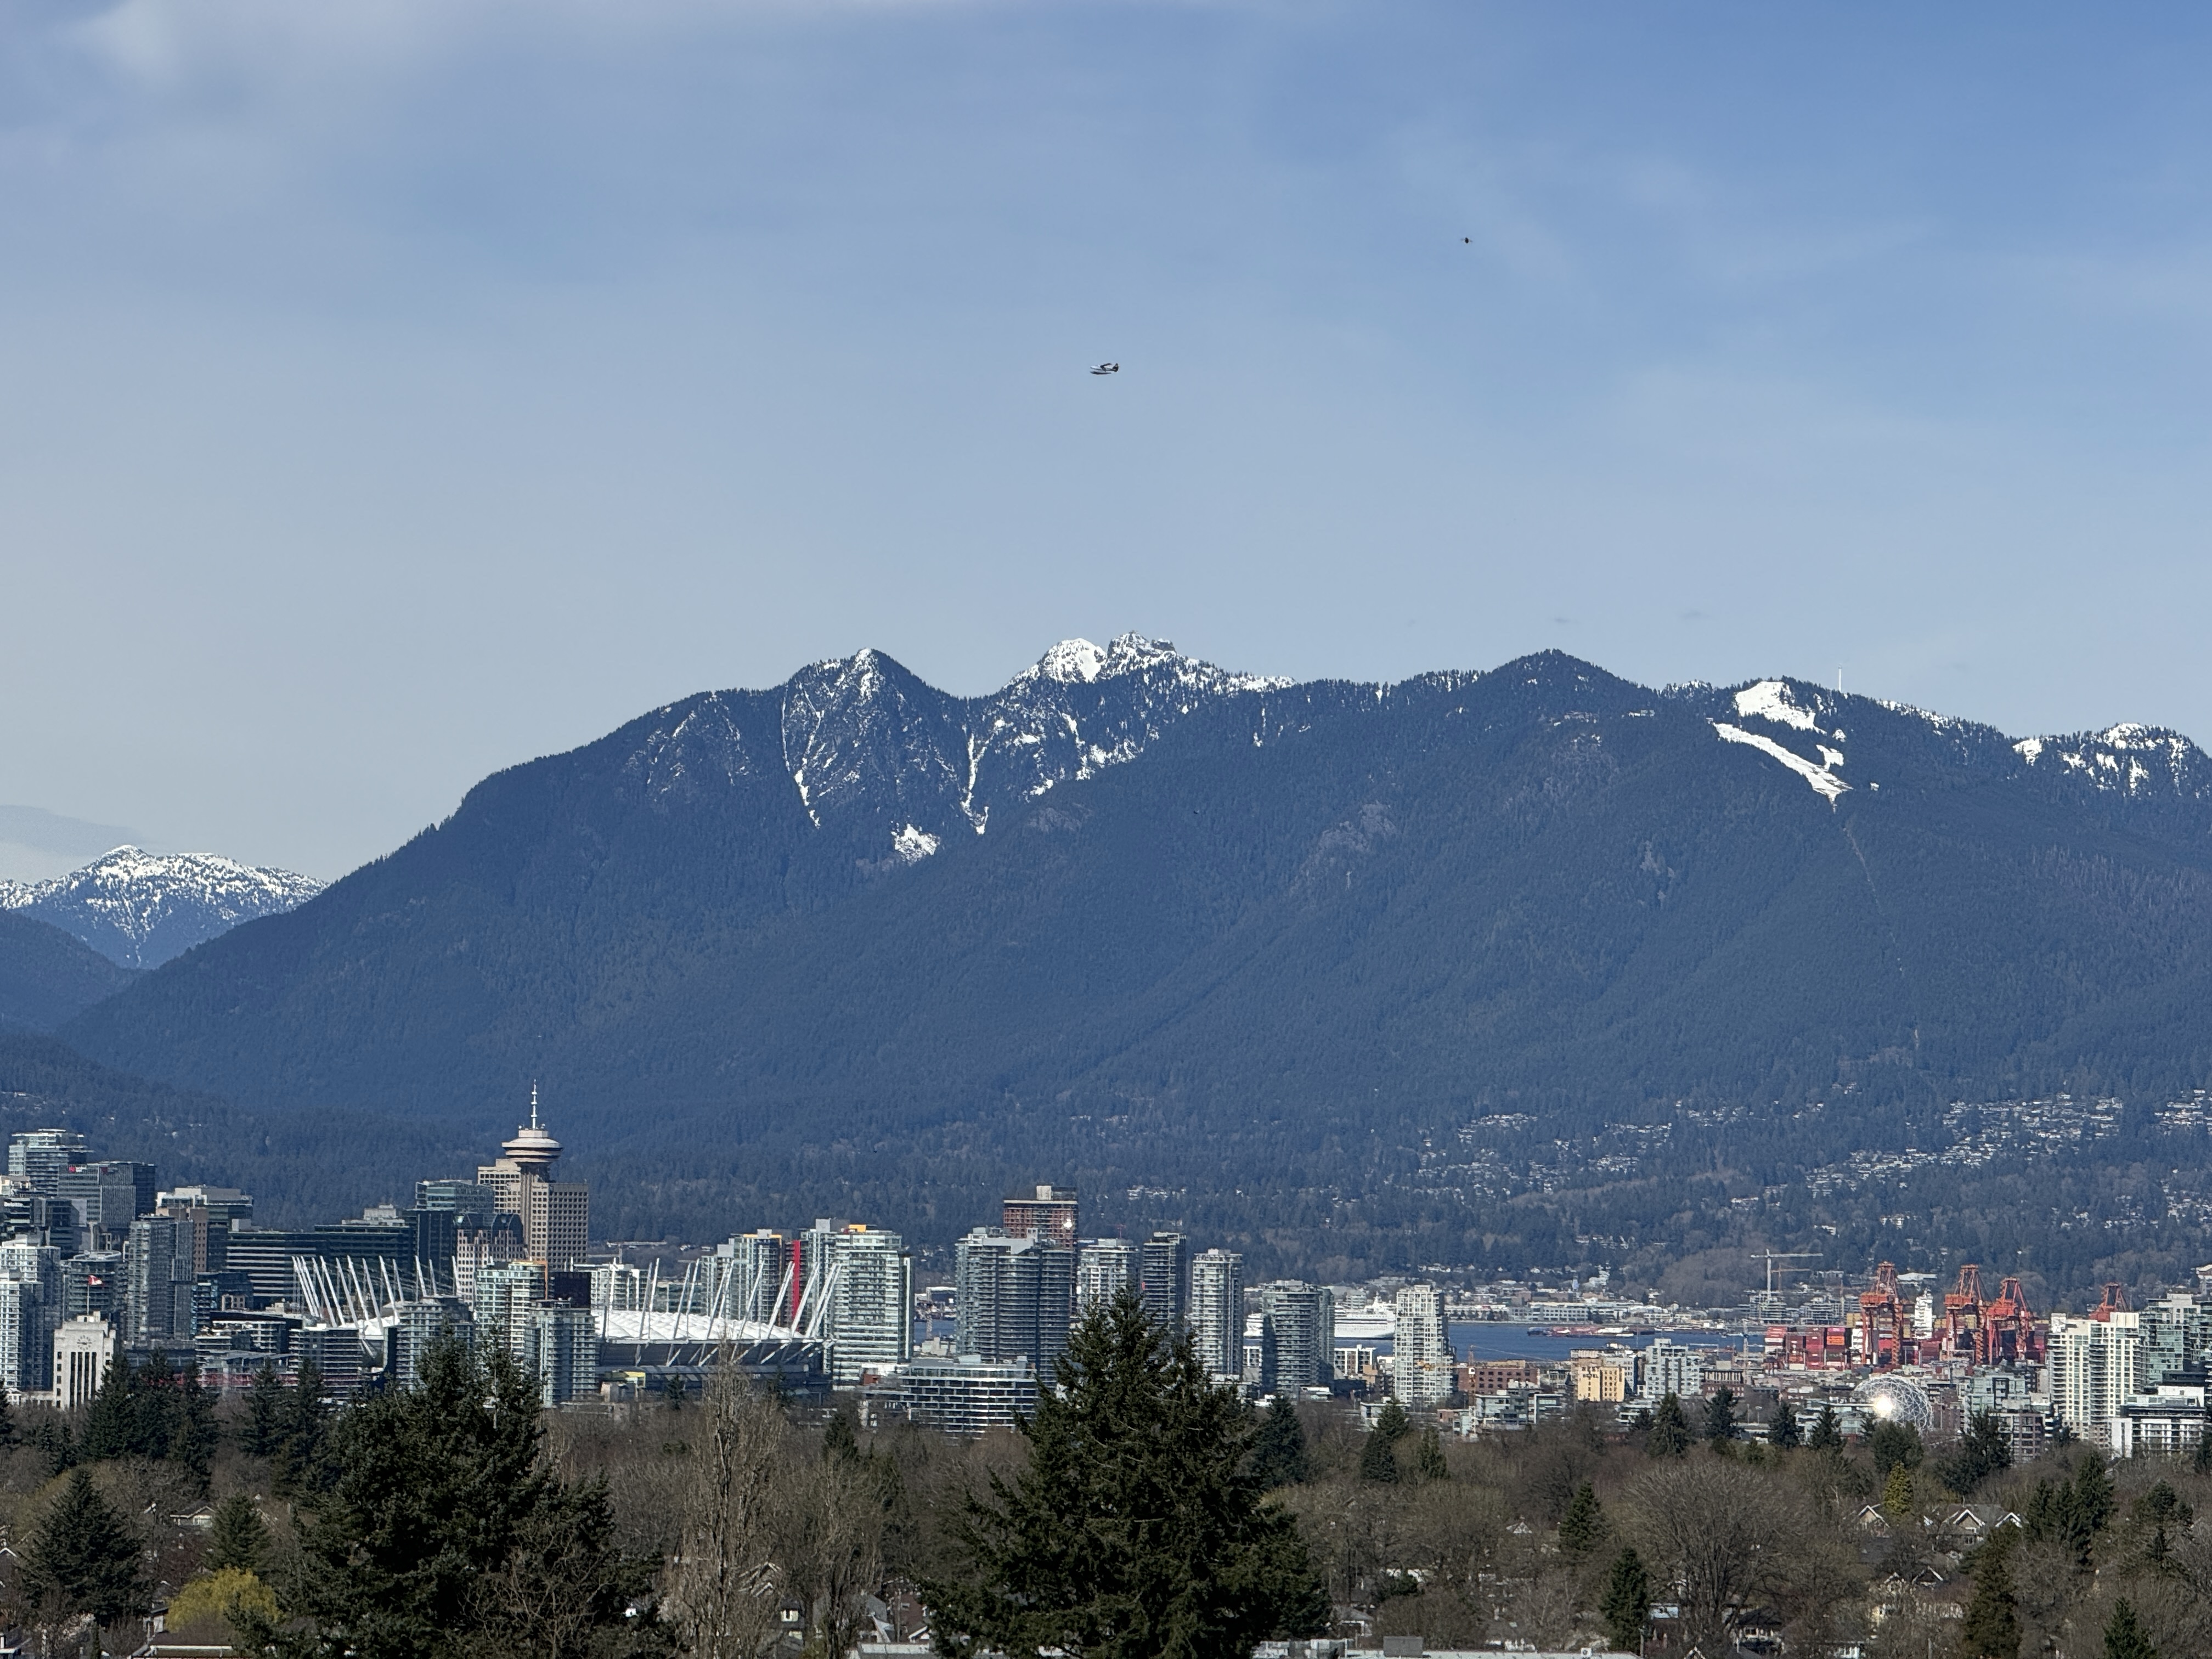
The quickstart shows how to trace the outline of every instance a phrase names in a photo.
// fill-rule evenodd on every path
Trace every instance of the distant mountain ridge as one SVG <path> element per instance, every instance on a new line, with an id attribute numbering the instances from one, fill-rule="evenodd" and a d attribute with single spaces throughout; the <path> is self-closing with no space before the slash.
<path id="1" fill-rule="evenodd" d="M 35 883 L 0 882 L 0 909 L 46 922 L 75 936 L 118 964 L 131 969 L 155 967 L 245 921 L 291 909 L 321 891 L 326 884 L 292 872 L 245 865 L 227 858 L 205 854 L 156 854 L 124 845 L 65 876 Z"/>
<path id="2" fill-rule="evenodd" d="M 1788 679 L 1650 690 L 1555 653 L 1383 685 L 1236 675 L 1128 635 L 1104 647 L 1069 641 L 994 694 L 951 697 L 877 652 L 809 665 L 777 689 L 705 693 L 651 712 L 594 743 L 486 778 L 447 820 L 294 910 L 233 931 L 78 1016 L 64 1035 L 100 1061 L 258 1107 L 323 1105 L 495 1125 L 529 1077 L 545 1079 L 563 1138 L 600 1183 L 610 1226 L 708 1231 L 817 1201 L 933 1235 L 1006 1182 L 1073 1176 L 1114 1225 L 1201 1220 L 1267 1255 L 1389 1225 L 1451 1230 L 1462 1239 L 1636 1237 L 1708 1224 L 1672 1214 L 1702 1183 L 1804 1194 L 1788 1225 L 1856 1224 L 1809 1174 L 1860 1148 L 1929 1144 L 1951 1103 L 2094 1088 L 2154 1103 L 2212 1082 L 2212 763 L 2181 735 L 2140 726 L 2038 739 Z M 1503 1188 L 1467 1163 L 1470 1126 L 1505 1123 L 1545 1146 L 1588 1139 L 1592 1198 Z M 1680 1119 L 1673 1152 L 1615 1158 L 1603 1137 Z"/>

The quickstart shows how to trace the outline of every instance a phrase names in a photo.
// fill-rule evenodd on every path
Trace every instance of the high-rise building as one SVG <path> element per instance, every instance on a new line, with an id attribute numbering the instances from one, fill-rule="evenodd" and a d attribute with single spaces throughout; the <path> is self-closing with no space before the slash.
<path id="1" fill-rule="evenodd" d="M 1442 1295 L 1435 1285 L 1416 1285 L 1401 1287 L 1395 1297 L 1396 1326 L 1393 1348 L 1392 1393 L 1407 1411 L 1429 1411 L 1446 1404 L 1455 1386 L 1455 1358 L 1449 1346 Z"/>
<path id="2" fill-rule="evenodd" d="M 1079 1318 L 1094 1307 L 1111 1301 L 1122 1289 L 1138 1287 L 1141 1279 L 1141 1250 L 1134 1242 L 1114 1237 L 1084 1243 L 1077 1251 L 1075 1312 Z"/>
<path id="3" fill-rule="evenodd" d="M 69 1200 L 21 1188 L 0 1198 L 0 1216 L 4 1218 L 6 1233 L 55 1247 L 66 1257 L 79 1253 L 82 1237 L 76 1207 Z"/>
<path id="4" fill-rule="evenodd" d="M 433 1297 L 402 1304 L 394 1310 L 387 1337 L 387 1375 L 398 1388 L 411 1389 L 420 1385 L 422 1357 L 431 1344 L 444 1336 L 473 1346 L 476 1324 L 469 1304 L 456 1297 Z"/>
<path id="5" fill-rule="evenodd" d="M 193 1231 L 191 1222 L 165 1216 L 145 1216 L 131 1224 L 124 1252 L 126 1310 L 124 1334 L 128 1346 L 157 1346 L 192 1336 Z"/>
<path id="6" fill-rule="evenodd" d="M 123 1160 L 106 1160 L 74 1164 L 56 1176 L 56 1193 L 76 1206 L 85 1239 L 109 1248 L 119 1242 L 137 1218 L 155 1210 L 158 1182 L 155 1165 Z"/>
<path id="7" fill-rule="evenodd" d="M 52 1384 L 55 1403 L 65 1410 L 89 1403 L 102 1386 L 117 1352 L 116 1334 L 106 1320 L 95 1316 L 68 1318 L 55 1327 L 52 1339 Z"/>
<path id="8" fill-rule="evenodd" d="M 1041 1184 L 1035 1187 L 1033 1197 L 1007 1197 L 1002 1205 L 1002 1228 L 1009 1236 L 1032 1237 L 1066 1249 L 1075 1249 L 1078 1239 L 1078 1196 L 1075 1188 Z"/>
<path id="9" fill-rule="evenodd" d="M 817 1218 L 813 1226 L 802 1231 L 792 1243 L 788 1318 L 784 1322 L 811 1333 L 826 1327 L 830 1316 L 836 1239 L 851 1224 L 836 1218 Z"/>
<path id="10" fill-rule="evenodd" d="M 976 1228 L 956 1245 L 956 1352 L 989 1360 L 1030 1359 L 1048 1376 L 1054 1360 L 1065 1350 L 1073 1309 L 1073 1253 L 1030 1237 L 1015 1237 L 997 1228 Z"/>
<path id="11" fill-rule="evenodd" d="M 2158 1380 L 2145 1376 L 2144 1316 L 2138 1311 L 2100 1310 L 2095 1316 L 2051 1316 L 2046 1364 L 2051 1411 L 2068 1429 L 2086 1438 L 2096 1434 L 2130 1397 L 2153 1393 Z"/>
<path id="12" fill-rule="evenodd" d="M 1334 1379 L 1334 1302 L 1330 1290 L 1300 1281 L 1281 1279 L 1262 1286 L 1260 1297 L 1264 1345 L 1273 1348 L 1274 1361 L 1272 1376 L 1262 1375 L 1261 1391 L 1295 1397 L 1310 1387 L 1327 1387 Z"/>
<path id="13" fill-rule="evenodd" d="M 790 1242 L 777 1231 L 758 1230 L 751 1233 L 733 1236 L 701 1261 L 702 1311 L 725 1319 L 788 1324 L 789 1300 L 783 1293 L 792 1267 Z"/>
<path id="14" fill-rule="evenodd" d="M 253 1213 L 252 1196 L 237 1189 L 193 1184 L 159 1193 L 151 1208 L 157 1213 L 193 1220 L 196 1273 L 222 1273 L 228 1265 L 228 1239 L 236 1225 L 251 1224 Z"/>
<path id="15" fill-rule="evenodd" d="M 1645 1398 L 1656 1401 L 1673 1393 L 1679 1401 L 1692 1401 L 1702 1392 L 1704 1382 L 1703 1351 L 1661 1337 L 1655 1339 L 1644 1354 L 1643 1391 Z"/>
<path id="16" fill-rule="evenodd" d="M 1221 1379 L 1242 1377 L 1245 1319 L 1243 1271 L 1241 1255 L 1216 1249 L 1201 1253 L 1191 1264 L 1188 1310 L 1198 1358 L 1211 1376 Z"/>
<path id="17" fill-rule="evenodd" d="M 475 1274 L 471 1313 L 480 1340 L 503 1345 L 518 1360 L 526 1360 L 532 1318 L 547 1300 L 544 1264 L 533 1260 L 523 1260 L 483 1267 Z"/>
<path id="18" fill-rule="evenodd" d="M 10 1395 L 43 1394 L 52 1388 L 52 1345 L 53 1330 L 59 1321 L 60 1281 L 58 1250 L 16 1239 L 0 1245 L 0 1382 Z"/>
<path id="19" fill-rule="evenodd" d="M 531 1315 L 525 1360 L 538 1378 L 541 1404 L 552 1407 L 592 1393 L 596 1387 L 598 1371 L 596 1326 L 590 1309 L 569 1307 L 539 1307 Z"/>
<path id="20" fill-rule="evenodd" d="M 85 1137 L 78 1132 L 59 1128 L 44 1128 L 14 1133 L 9 1139 L 8 1174 L 28 1182 L 34 1192 L 59 1196 L 59 1178 L 71 1165 L 85 1159 L 88 1150 Z"/>
<path id="21" fill-rule="evenodd" d="M 125 1300 L 126 1279 L 125 1259 L 122 1252 L 84 1253 L 64 1258 L 60 1265 L 61 1313 L 66 1320 L 94 1316 L 107 1319 L 112 1327 L 122 1316 Z"/>
<path id="22" fill-rule="evenodd" d="M 855 1225 L 838 1234 L 834 1241 L 834 1275 L 826 1335 L 830 1342 L 834 1380 L 839 1385 L 857 1384 L 866 1374 L 883 1374 L 911 1356 L 912 1263 L 898 1234 Z"/>
<path id="23" fill-rule="evenodd" d="M 540 1122 L 537 1091 L 533 1085 L 530 1122 L 519 1127 L 515 1137 L 501 1144 L 501 1158 L 477 1170 L 477 1183 L 492 1189 L 497 1211 L 521 1217 L 527 1255 L 552 1269 L 564 1271 L 583 1264 L 588 1254 L 588 1191 L 581 1183 L 560 1183 L 552 1177 L 562 1146 Z"/>
<path id="24" fill-rule="evenodd" d="M 1172 1332 L 1179 1329 L 1184 1318 L 1188 1270 L 1188 1243 L 1182 1234 L 1162 1231 L 1154 1233 L 1142 1245 L 1140 1290 L 1144 1305 L 1153 1319 Z"/>

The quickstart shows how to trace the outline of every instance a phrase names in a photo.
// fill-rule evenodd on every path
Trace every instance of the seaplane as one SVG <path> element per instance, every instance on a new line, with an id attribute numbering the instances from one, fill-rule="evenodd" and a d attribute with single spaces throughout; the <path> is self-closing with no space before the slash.
<path id="1" fill-rule="evenodd" d="M 1094 375 L 1102 376 L 1117 374 L 1121 367 L 1118 362 L 1107 362 L 1096 365 L 1089 372 Z"/>

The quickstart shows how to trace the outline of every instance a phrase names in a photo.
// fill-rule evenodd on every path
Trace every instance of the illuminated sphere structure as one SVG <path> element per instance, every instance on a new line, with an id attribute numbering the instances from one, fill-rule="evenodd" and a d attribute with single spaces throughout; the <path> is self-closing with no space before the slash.
<path id="1" fill-rule="evenodd" d="M 1935 1413 L 1929 1395 L 1920 1384 L 1909 1378 L 1894 1375 L 1880 1375 L 1869 1378 L 1855 1390 L 1853 1399 L 1874 1421 L 1893 1421 L 1906 1424 L 1924 1435 L 1935 1426 Z"/>

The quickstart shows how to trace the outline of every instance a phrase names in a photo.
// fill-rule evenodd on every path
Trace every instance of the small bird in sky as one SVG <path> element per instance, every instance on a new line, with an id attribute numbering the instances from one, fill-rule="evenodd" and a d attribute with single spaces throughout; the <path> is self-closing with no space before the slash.
<path id="1" fill-rule="evenodd" d="M 1101 363 L 1092 368 L 1090 372 L 1094 375 L 1107 375 L 1118 373 L 1121 367 L 1118 362 L 1109 362 Z"/>

